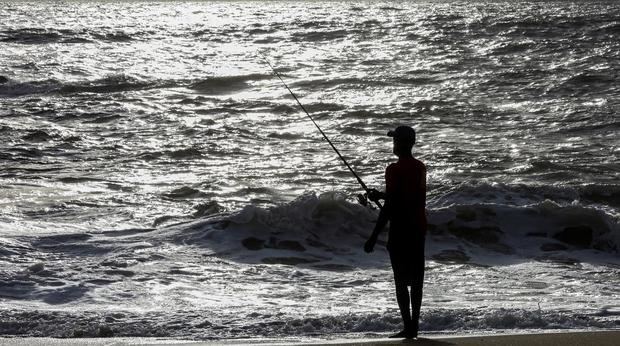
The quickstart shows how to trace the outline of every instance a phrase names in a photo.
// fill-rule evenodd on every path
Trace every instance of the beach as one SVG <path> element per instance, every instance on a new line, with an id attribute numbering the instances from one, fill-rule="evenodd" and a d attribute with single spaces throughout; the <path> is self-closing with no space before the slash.
<path id="1" fill-rule="evenodd" d="M 208 342 L 198 342 L 160 339 L 138 338 L 77 339 L 52 339 L 48 338 L 6 339 L 0 339 L 0 344 L 8 346 L 42 346 L 46 345 L 55 346 L 87 345 L 94 346 L 152 345 L 169 346 L 249 345 L 320 345 L 343 346 L 388 345 L 451 346 L 475 346 L 479 345 L 498 346 L 579 346 L 587 345 L 608 346 L 615 346 L 620 336 L 620 331 L 616 331 L 578 332 L 553 332 L 540 334 L 477 335 L 465 336 L 444 336 L 422 337 L 416 340 L 372 339 L 349 339 L 321 340 L 289 341 L 269 339 L 224 340 Z"/>

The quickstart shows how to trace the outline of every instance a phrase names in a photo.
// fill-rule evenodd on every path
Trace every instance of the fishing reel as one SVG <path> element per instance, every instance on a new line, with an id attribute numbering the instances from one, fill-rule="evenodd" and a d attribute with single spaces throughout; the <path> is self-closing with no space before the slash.
<path id="1" fill-rule="evenodd" d="M 357 195 L 357 197 L 358 203 L 365 207 L 368 207 L 369 205 L 369 203 L 367 193 L 361 193 Z"/>
<path id="2" fill-rule="evenodd" d="M 367 207 L 371 209 L 375 209 L 372 202 L 380 209 L 382 209 L 382 206 L 379 200 L 380 197 L 374 197 L 378 199 L 371 199 L 369 197 L 369 191 L 371 194 L 376 196 L 376 192 L 378 192 L 374 189 L 372 189 L 367 192 L 362 194 L 358 194 L 357 197 L 358 201 L 362 206 Z"/>

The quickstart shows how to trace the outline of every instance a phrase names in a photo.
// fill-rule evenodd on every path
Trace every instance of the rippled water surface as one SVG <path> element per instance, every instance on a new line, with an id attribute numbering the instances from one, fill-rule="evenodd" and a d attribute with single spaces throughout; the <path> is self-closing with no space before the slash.
<path id="1" fill-rule="evenodd" d="M 337 1 L 209 2 L 72 1 L 66 2 L 0 2 L 0 262 L 0 301 L 3 315 L 18 322 L 0 326 L 0 333 L 63 336 L 114 335 L 171 335 L 201 338 L 310 335 L 347 332 L 380 333 L 399 328 L 385 251 L 369 256 L 359 251 L 377 213 L 354 204 L 360 188 L 266 64 L 268 59 L 369 186 L 381 187 L 385 166 L 394 159 L 386 132 L 398 124 L 412 124 L 419 132 L 414 154 L 428 165 L 430 231 L 426 296 L 422 327 L 426 332 L 536 328 L 618 328 L 620 312 L 620 225 L 620 147 L 620 5 L 614 1 L 474 1 L 348 2 Z M 62 329 L 45 322 L 28 325 L 30 321 L 67 321 Z"/>

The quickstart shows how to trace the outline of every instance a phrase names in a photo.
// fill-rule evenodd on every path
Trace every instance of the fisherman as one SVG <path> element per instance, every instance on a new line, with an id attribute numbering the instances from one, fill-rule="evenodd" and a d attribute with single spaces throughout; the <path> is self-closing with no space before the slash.
<path id="1" fill-rule="evenodd" d="M 423 289 L 423 284 L 425 261 L 424 253 L 426 226 L 425 204 L 426 196 L 426 169 L 424 164 L 412 156 L 412 148 L 415 143 L 416 137 L 414 129 L 409 126 L 399 126 L 394 130 L 388 132 L 388 136 L 393 137 L 393 153 L 398 157 L 398 161 L 389 165 L 385 171 L 386 191 L 382 192 L 372 189 L 368 192 L 368 199 L 377 202 L 381 199 L 385 200 L 385 205 L 381 210 L 372 234 L 365 244 L 364 249 L 367 253 L 372 252 L 380 233 L 389 221 L 390 223 L 387 246 L 394 275 L 397 302 L 400 310 L 404 325 L 404 330 L 390 337 L 412 339 L 417 337 L 419 326 L 419 318 Z M 410 293 L 407 286 L 411 287 Z"/>
<path id="2" fill-rule="evenodd" d="M 367 187 L 308 112 L 303 105 L 264 55 L 262 57 L 322 135 L 367 193 L 368 199 L 375 202 L 381 209 L 374 231 L 364 246 L 365 252 L 372 252 L 378 236 L 389 220 L 390 224 L 389 238 L 387 245 L 394 273 L 397 300 L 404 323 L 404 330 L 391 337 L 412 339 L 417 337 L 419 316 L 421 303 L 424 271 L 424 247 L 426 227 L 425 205 L 426 191 L 426 169 L 423 163 L 413 157 L 411 151 L 415 141 L 415 131 L 410 126 L 399 126 L 393 131 L 388 132 L 388 136 L 393 137 L 394 144 L 393 151 L 399 158 L 397 162 L 388 166 L 386 170 L 386 189 L 385 193 Z M 380 199 L 385 200 L 385 206 L 381 207 Z M 411 296 L 407 287 L 411 285 Z M 409 307 L 411 301 L 413 312 Z"/>

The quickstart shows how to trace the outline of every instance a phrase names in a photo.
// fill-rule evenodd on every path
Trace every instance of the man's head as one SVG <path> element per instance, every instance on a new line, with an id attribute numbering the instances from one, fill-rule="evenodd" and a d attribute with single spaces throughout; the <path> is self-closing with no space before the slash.
<path id="1" fill-rule="evenodd" d="M 398 126 L 395 130 L 389 131 L 387 135 L 393 138 L 394 147 L 393 150 L 394 154 L 400 157 L 405 156 L 411 155 L 411 151 L 414 144 L 415 144 L 416 138 L 415 130 L 409 126 Z"/>

